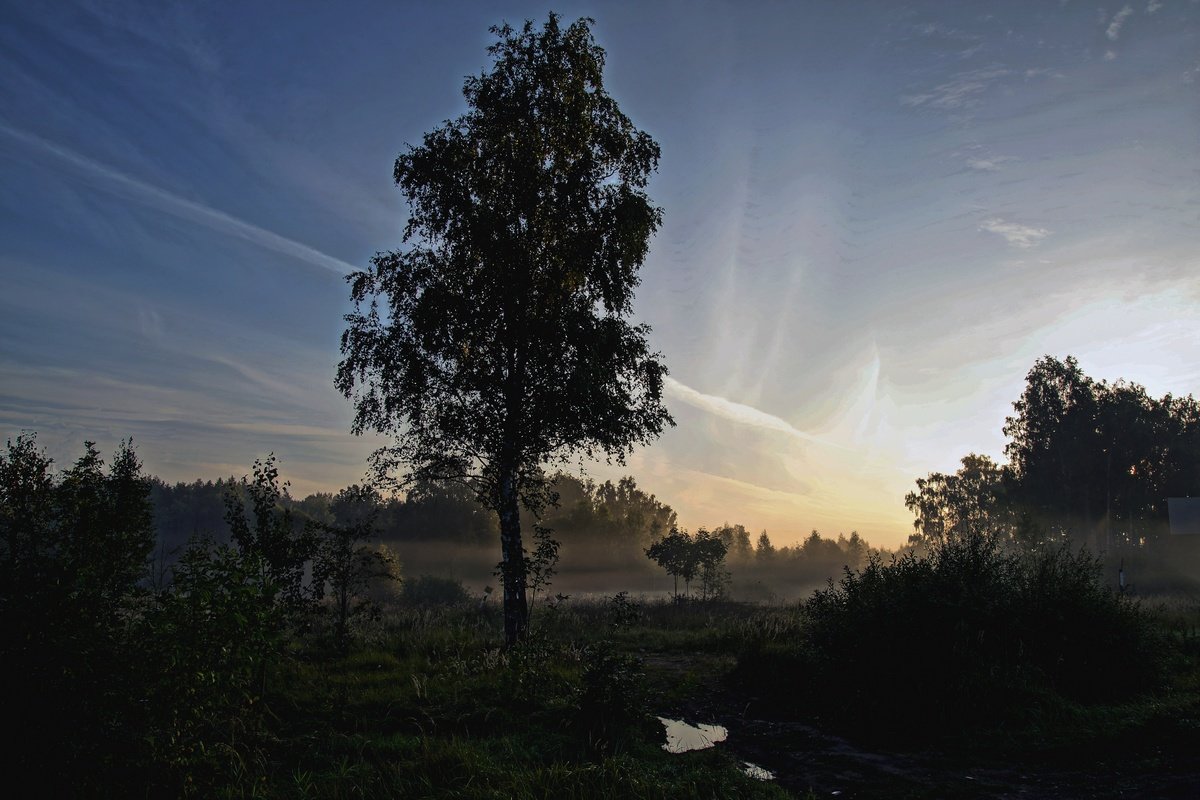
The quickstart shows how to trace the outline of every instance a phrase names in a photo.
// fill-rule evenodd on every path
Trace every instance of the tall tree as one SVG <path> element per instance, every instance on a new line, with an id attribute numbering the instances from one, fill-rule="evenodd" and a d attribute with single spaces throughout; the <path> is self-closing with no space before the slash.
<path id="1" fill-rule="evenodd" d="M 1104 461 L 1104 441 L 1098 425 L 1097 384 L 1079 368 L 1078 361 L 1069 355 L 1062 361 L 1046 355 L 1037 361 L 1028 374 L 1023 394 L 1013 405 L 1015 415 L 1007 418 L 1003 431 L 1010 440 L 1005 449 L 1015 484 L 1015 499 L 1044 525 L 1052 538 L 1067 537 L 1095 541 L 1097 520 L 1103 512 Z"/>
<path id="2" fill-rule="evenodd" d="M 462 91 L 470 110 L 429 133 L 396 159 L 394 175 L 411 209 L 400 251 L 377 254 L 370 268 L 349 276 L 354 312 L 348 315 L 336 385 L 357 406 L 353 431 L 376 430 L 394 439 L 372 457 L 378 478 L 464 482 L 499 517 L 506 640 L 511 644 L 522 637 L 527 623 L 526 576 L 519 507 L 539 512 L 552 498 L 546 468 L 578 454 L 620 460 L 636 445 L 654 439 L 672 420 L 661 399 L 665 367 L 647 345 L 648 326 L 628 324 L 639 270 L 662 215 L 644 191 L 660 155 L 657 143 L 633 125 L 603 88 L 604 52 L 594 41 L 587 18 L 563 28 L 553 13 L 542 26 L 493 27 L 492 70 L 466 80 Z"/>
<path id="3" fill-rule="evenodd" d="M 757 541 L 755 552 L 756 557 L 760 560 L 768 560 L 773 559 L 776 553 L 776 549 L 772 543 L 765 528 L 760 534 Z"/>

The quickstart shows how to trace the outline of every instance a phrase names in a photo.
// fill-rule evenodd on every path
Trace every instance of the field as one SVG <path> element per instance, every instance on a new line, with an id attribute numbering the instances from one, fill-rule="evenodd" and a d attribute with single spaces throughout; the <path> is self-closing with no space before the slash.
<path id="1" fill-rule="evenodd" d="M 809 621 L 801 606 L 640 602 L 622 596 L 604 601 L 569 601 L 535 611 L 535 633 L 527 643 L 506 652 L 501 646 L 499 608 L 473 600 L 453 605 L 395 606 L 357 630 L 358 642 L 348 655 L 335 657 L 315 645 L 296 647 L 271 682 L 260 730 L 203 762 L 211 771 L 203 780 L 226 796 L 297 797 L 931 797 L 1191 797 L 1200 783 L 1200 685 L 1195 668 L 1200 618 L 1195 604 L 1177 601 L 1152 613 L 1153 624 L 1176 657 L 1163 687 L 1114 702 L 1075 702 L 1056 697 L 1019 719 L 931 731 L 922 725 L 882 733 L 857 720 L 810 713 L 778 699 L 779 688 L 746 680 L 755 670 L 755 653 L 785 650 Z M 724 725 L 730 737 L 715 748 L 680 754 L 665 753 L 658 716 Z M 882 671 L 868 691 L 882 707 L 905 689 Z M 744 761 L 774 772 L 773 781 L 755 780 L 744 773 Z M 809 679 L 800 673 L 776 676 L 785 684 Z"/>

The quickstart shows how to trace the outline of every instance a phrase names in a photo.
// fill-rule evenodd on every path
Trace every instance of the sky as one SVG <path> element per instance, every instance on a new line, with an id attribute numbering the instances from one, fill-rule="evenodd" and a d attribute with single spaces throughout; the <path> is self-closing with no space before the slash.
<path id="1" fill-rule="evenodd" d="M 1194 0 L 1119 2 L 646 2 L 557 4 L 566 21 L 588 15 L 607 54 L 606 87 L 630 118 L 659 142 L 663 156 L 648 191 L 665 215 L 642 271 L 635 311 L 670 370 L 665 397 L 678 425 L 619 465 L 584 465 L 599 480 L 627 473 L 676 510 L 687 528 L 739 522 L 783 545 L 817 529 L 827 535 L 856 530 L 875 545 L 899 545 L 912 527 L 902 498 L 926 472 L 952 470 L 968 451 L 1003 458 L 1002 424 L 1037 357 L 1074 355 L 1092 378 L 1136 380 L 1154 394 L 1200 394 L 1200 4 Z M 344 276 L 399 244 L 408 206 L 391 179 L 393 159 L 425 132 L 464 112 L 462 80 L 487 68 L 491 24 L 545 19 L 549 7 L 531 3 L 247 3 L 3 2 L 0 48 L 0 437 L 31 431 L 62 467 L 91 439 L 107 452 L 131 435 L 148 471 L 171 481 L 247 474 L 254 459 L 274 451 L 296 495 L 360 482 L 377 439 L 350 435 L 351 406 L 332 386 L 349 294 Z"/>

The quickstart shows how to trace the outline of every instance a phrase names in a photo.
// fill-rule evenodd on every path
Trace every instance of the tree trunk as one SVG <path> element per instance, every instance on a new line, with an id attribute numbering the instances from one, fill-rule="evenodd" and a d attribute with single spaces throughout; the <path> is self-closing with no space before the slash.
<path id="1" fill-rule="evenodd" d="M 501 477 L 499 517 L 502 550 L 501 574 L 503 586 L 503 605 L 505 638 L 506 646 L 512 646 L 525 637 L 528 615 L 524 553 L 522 545 L 518 502 L 514 475 L 510 472 Z"/>

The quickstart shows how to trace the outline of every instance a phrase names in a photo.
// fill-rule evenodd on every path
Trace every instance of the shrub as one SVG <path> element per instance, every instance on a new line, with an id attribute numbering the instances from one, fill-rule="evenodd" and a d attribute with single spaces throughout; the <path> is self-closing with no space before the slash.
<path id="1" fill-rule="evenodd" d="M 924 557 L 908 554 L 884 565 L 876 556 L 860 571 L 847 570 L 841 581 L 813 594 L 804 607 L 804 625 L 791 641 L 751 640 L 739 660 L 739 675 L 769 693 L 867 733 L 882 732 L 921 736 L 968 726 L 1001 724 L 1049 702 L 1119 700 L 1155 686 L 1162 676 L 1162 644 L 1147 616 L 1129 598 L 1110 593 L 1100 581 L 1098 560 L 1085 553 L 1052 548 L 1024 555 L 1004 550 L 986 537 L 968 537 L 944 542 Z"/>
<path id="2" fill-rule="evenodd" d="M 577 693 L 577 710 L 575 721 L 578 731 L 594 749 L 603 752 L 612 752 L 630 741 L 643 741 L 650 738 L 651 733 L 660 737 L 663 733 L 652 721 L 647 711 L 647 693 L 642 664 L 638 659 L 615 651 L 608 642 L 600 642 L 588 647 L 583 655 L 581 683 Z"/>
<path id="3" fill-rule="evenodd" d="M 283 659 L 287 609 L 276 602 L 277 586 L 262 580 L 263 568 L 260 556 L 203 539 L 193 540 L 175 567 L 171 591 L 163 593 L 142 620 L 141 637 L 148 647 L 144 663 L 149 754 L 155 766 L 164 773 L 155 777 L 166 782 L 183 781 L 182 789 L 195 780 L 254 754 L 264 736 L 263 701 L 269 677 Z"/>
<path id="4" fill-rule="evenodd" d="M 401 594 L 402 601 L 411 605 L 455 605 L 465 603 L 470 600 L 470 594 L 459 579 L 427 575 L 407 579 L 403 584 Z"/>
<path id="5" fill-rule="evenodd" d="M 643 622 L 645 618 L 641 603 L 630 598 L 627 591 L 623 591 L 605 600 L 606 613 L 610 626 L 614 628 L 626 628 Z"/>

